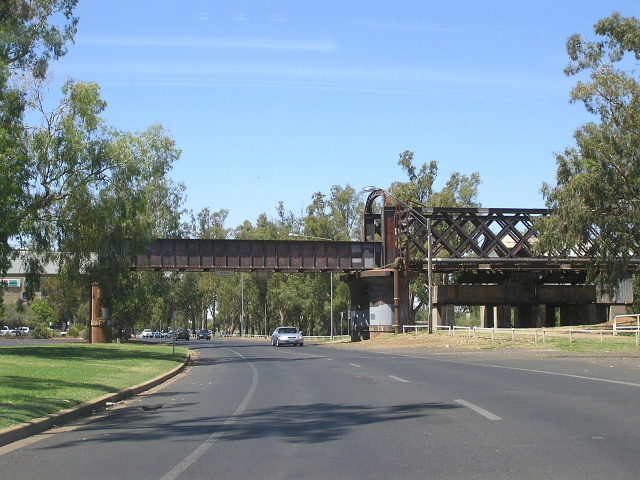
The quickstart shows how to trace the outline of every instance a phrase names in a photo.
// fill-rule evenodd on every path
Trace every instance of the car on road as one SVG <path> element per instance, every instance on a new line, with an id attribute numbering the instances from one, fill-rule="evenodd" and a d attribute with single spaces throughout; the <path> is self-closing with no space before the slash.
<path id="1" fill-rule="evenodd" d="M 211 340 L 211 334 L 208 329 L 207 331 L 206 329 L 204 330 L 199 330 L 197 333 L 197 338 L 198 340 L 203 339 Z"/>
<path id="2" fill-rule="evenodd" d="M 141 338 L 153 338 L 153 333 L 151 329 L 144 329 L 141 334 Z"/>
<path id="3" fill-rule="evenodd" d="M 296 327 L 286 326 L 282 326 L 277 328 L 276 328 L 272 335 L 272 346 L 291 345 L 303 347 L 303 337 L 302 333 Z"/>
<path id="4" fill-rule="evenodd" d="M 153 338 L 163 338 L 163 336 L 161 332 L 157 331 L 155 332 L 153 332 Z"/>
<path id="5" fill-rule="evenodd" d="M 188 329 L 177 329 L 175 333 L 175 339 L 177 340 L 182 339 L 186 340 L 190 340 L 190 334 Z"/>

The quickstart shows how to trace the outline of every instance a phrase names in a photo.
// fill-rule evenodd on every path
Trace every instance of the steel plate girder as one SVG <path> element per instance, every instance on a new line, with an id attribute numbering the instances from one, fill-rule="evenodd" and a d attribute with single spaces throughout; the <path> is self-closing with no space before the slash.
<path id="1" fill-rule="evenodd" d="M 239 240 L 195 239 L 158 239 L 148 245 L 146 254 L 137 256 L 131 270 L 206 271 L 225 269 L 243 271 L 256 271 L 261 270 L 299 272 L 356 272 L 378 267 L 381 248 L 378 242 L 346 242 L 283 240 Z"/>

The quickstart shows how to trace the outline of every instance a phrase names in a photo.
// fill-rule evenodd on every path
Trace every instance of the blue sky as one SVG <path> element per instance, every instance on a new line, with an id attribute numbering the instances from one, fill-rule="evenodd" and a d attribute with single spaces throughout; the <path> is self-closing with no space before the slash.
<path id="1" fill-rule="evenodd" d="M 417 165 L 437 160 L 440 171 L 436 188 L 442 188 L 452 171 L 481 174 L 479 201 L 486 207 L 545 207 L 539 191 L 543 182 L 555 184 L 555 153 L 573 144 L 573 131 L 591 118 L 580 104 L 569 105 L 569 92 L 576 79 L 564 77 L 566 39 L 575 32 L 592 36 L 594 22 L 617 10 L 626 16 L 640 16 L 640 3 L 635 0 L 476 1 L 384 0 L 126 0 L 80 0 L 76 13 L 80 18 L 79 30 L 67 56 L 52 65 L 55 89 L 67 78 L 98 82 L 107 105 L 107 123 L 122 130 L 139 131 L 160 122 L 170 133 L 183 153 L 170 175 L 187 186 L 187 208 L 197 212 L 204 208 L 230 210 L 226 227 L 235 227 L 247 219 L 253 223 L 262 212 L 275 217 L 278 201 L 300 216 L 315 192 L 329 194 L 332 185 L 389 187 L 393 181 L 407 181 L 397 162 L 401 151 L 412 150 Z"/>

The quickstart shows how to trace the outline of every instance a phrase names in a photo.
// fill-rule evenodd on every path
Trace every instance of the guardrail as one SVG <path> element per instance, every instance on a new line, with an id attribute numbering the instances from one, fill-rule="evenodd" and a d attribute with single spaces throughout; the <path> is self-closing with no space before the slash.
<path id="1" fill-rule="evenodd" d="M 403 333 L 405 333 L 409 330 L 414 330 L 415 334 L 417 334 L 419 329 L 428 329 L 429 325 L 427 324 L 421 324 L 419 325 L 403 325 L 402 327 Z"/>
<path id="2" fill-rule="evenodd" d="M 628 314 L 626 315 L 617 315 L 614 317 L 613 328 L 613 335 L 615 336 L 619 332 L 629 333 L 630 332 L 640 332 L 640 314 Z M 619 319 L 626 318 L 634 318 L 635 316 L 636 321 L 636 325 L 632 324 L 632 319 L 627 323 L 619 324 Z"/>
<path id="3" fill-rule="evenodd" d="M 599 335 L 601 344 L 604 340 L 604 336 L 609 333 L 613 336 L 617 335 L 613 331 L 609 331 L 600 329 L 556 329 L 550 330 L 543 328 L 539 331 L 538 329 L 494 328 L 489 328 L 473 327 L 473 334 L 474 338 L 478 338 L 481 333 L 486 331 L 491 332 L 491 339 L 495 341 L 496 335 L 511 335 L 511 340 L 515 341 L 516 335 L 525 335 L 534 337 L 534 342 L 537 343 L 541 340 L 544 344 L 548 337 L 557 337 L 568 336 L 570 342 L 574 342 L 574 335 L 585 334 L 592 334 Z M 636 341 L 636 346 L 640 346 L 640 330 L 629 331 L 628 329 L 625 333 L 635 333 Z"/>
<path id="4" fill-rule="evenodd" d="M 568 336 L 572 343 L 575 335 L 584 334 L 590 334 L 599 335 L 601 342 L 604 342 L 604 336 L 610 334 L 614 337 L 618 333 L 635 333 L 636 341 L 636 346 L 640 346 L 640 327 L 635 326 L 619 328 L 616 330 L 588 329 L 528 329 L 485 327 L 476 327 L 440 325 L 434 325 L 434 331 L 441 331 L 445 330 L 449 336 L 456 336 L 459 331 L 466 332 L 467 337 L 479 338 L 484 336 L 484 332 L 494 340 L 499 337 L 510 337 L 512 341 L 516 341 L 516 336 L 532 336 L 535 343 L 541 342 L 546 342 L 548 337 L 555 337 Z M 428 328 L 428 325 L 408 325 L 403 327 L 403 333 L 413 330 L 417 334 L 419 328 Z M 640 314 L 634 315 L 640 320 Z M 632 315 L 621 315 L 621 317 L 627 316 L 628 317 Z"/>

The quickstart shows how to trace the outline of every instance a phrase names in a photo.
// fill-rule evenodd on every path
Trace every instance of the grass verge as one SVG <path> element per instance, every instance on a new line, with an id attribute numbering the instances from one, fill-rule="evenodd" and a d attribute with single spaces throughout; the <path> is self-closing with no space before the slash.
<path id="1" fill-rule="evenodd" d="M 4 428 L 37 418 L 149 380 L 178 366 L 184 361 L 189 349 L 177 346 L 175 356 L 171 347 L 159 345 L 123 344 L 65 344 L 57 345 L 0 347 L 0 428 Z"/>

